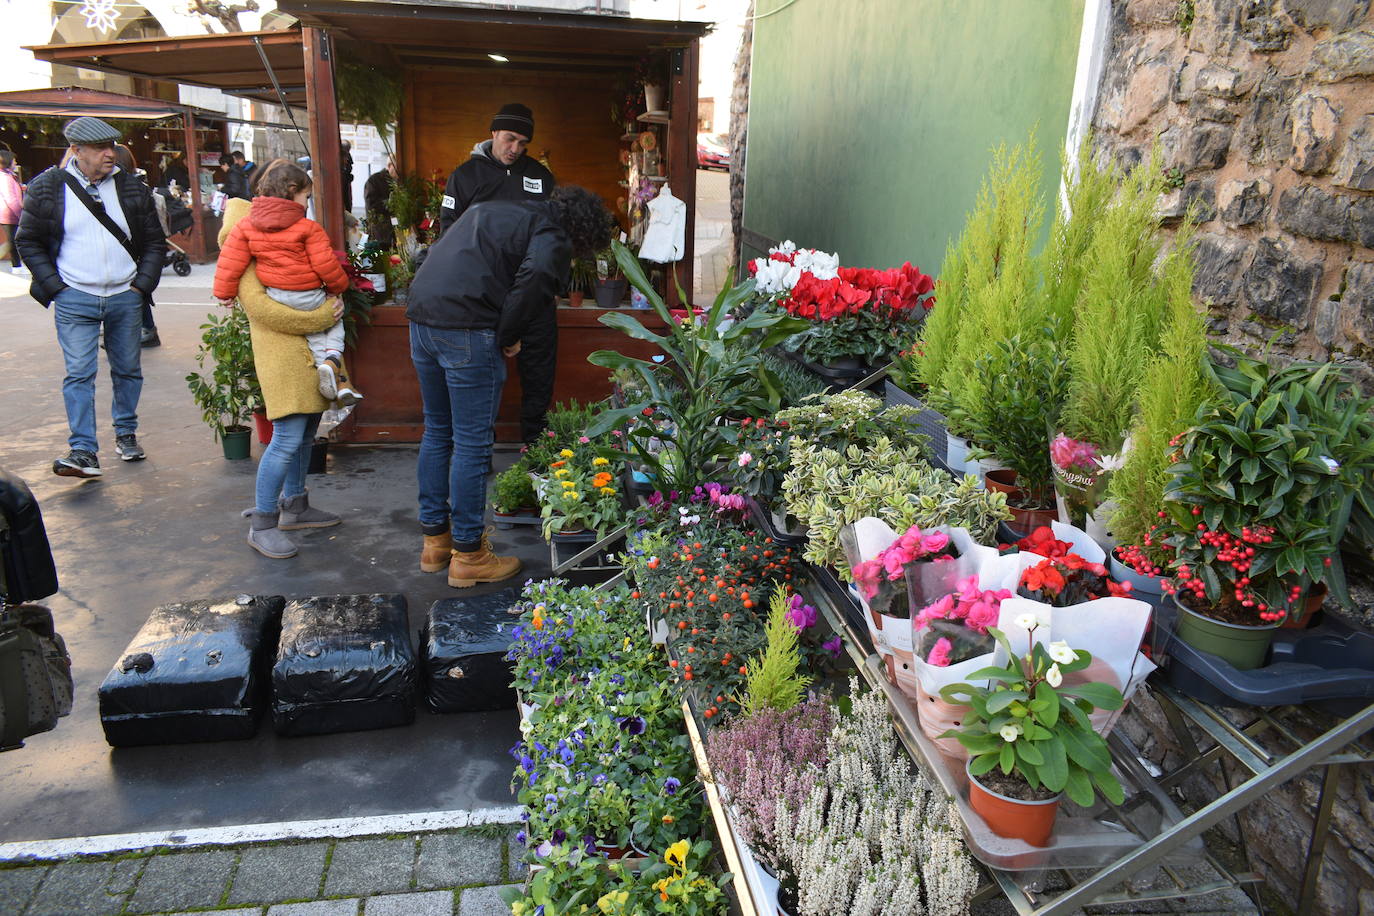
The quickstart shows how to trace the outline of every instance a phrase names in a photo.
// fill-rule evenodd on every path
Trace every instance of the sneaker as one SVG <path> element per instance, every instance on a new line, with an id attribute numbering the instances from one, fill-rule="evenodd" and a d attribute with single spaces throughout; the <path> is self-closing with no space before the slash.
<path id="1" fill-rule="evenodd" d="M 354 404 L 363 399 L 363 395 L 357 392 L 346 385 L 342 385 L 337 391 L 336 401 L 340 407 L 346 407 Z"/>
<path id="2" fill-rule="evenodd" d="M 141 330 L 140 346 L 146 348 L 156 347 L 160 346 L 160 338 L 156 328 L 145 328 Z"/>
<path id="3" fill-rule="evenodd" d="M 125 434 L 116 436 L 116 453 L 123 461 L 133 461 L 142 460 L 147 457 L 144 450 L 138 443 L 135 434 Z"/>
<path id="4" fill-rule="evenodd" d="M 65 457 L 54 460 L 53 471 L 57 476 L 89 478 L 97 477 L 102 475 L 98 460 L 95 454 L 86 450 L 72 449 Z"/>
<path id="5" fill-rule="evenodd" d="M 28 268 L 21 265 L 18 267 L 12 267 L 11 270 L 12 274 L 21 277 L 28 278 L 32 276 Z"/>
<path id="6" fill-rule="evenodd" d="M 322 396 L 331 401 L 335 400 L 338 394 L 337 382 L 334 367 L 329 361 L 325 360 L 318 367 L 318 390 Z"/>

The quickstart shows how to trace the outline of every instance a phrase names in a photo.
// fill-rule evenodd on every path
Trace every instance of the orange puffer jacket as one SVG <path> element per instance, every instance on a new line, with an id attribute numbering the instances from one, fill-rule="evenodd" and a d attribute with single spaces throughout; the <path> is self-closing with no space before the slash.
<path id="1" fill-rule="evenodd" d="M 307 290 L 323 287 L 332 295 L 339 295 L 348 287 L 349 281 L 323 228 L 305 216 L 304 207 L 292 200 L 272 197 L 253 198 L 249 214 L 235 225 L 220 249 L 213 287 L 214 297 L 221 299 L 233 299 L 237 294 L 239 281 L 251 261 L 255 259 L 257 276 L 264 286 L 288 290 Z"/>

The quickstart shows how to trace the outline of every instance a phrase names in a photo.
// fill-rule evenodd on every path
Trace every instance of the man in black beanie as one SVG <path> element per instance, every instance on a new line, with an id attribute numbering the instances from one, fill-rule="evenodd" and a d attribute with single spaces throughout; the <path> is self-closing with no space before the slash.
<path id="1" fill-rule="evenodd" d="M 490 124 L 491 139 L 478 142 L 472 150 L 469 159 L 452 172 L 447 182 L 440 212 L 441 236 L 474 203 L 495 200 L 531 201 L 548 199 L 556 184 L 553 174 L 539 162 L 526 154 L 526 149 L 534 135 L 534 122 L 531 110 L 520 102 L 503 105 Z M 552 398 L 557 355 L 557 318 L 553 301 L 529 322 L 517 360 L 522 392 L 521 433 L 523 441 L 532 442 L 546 426 L 546 414 Z"/>

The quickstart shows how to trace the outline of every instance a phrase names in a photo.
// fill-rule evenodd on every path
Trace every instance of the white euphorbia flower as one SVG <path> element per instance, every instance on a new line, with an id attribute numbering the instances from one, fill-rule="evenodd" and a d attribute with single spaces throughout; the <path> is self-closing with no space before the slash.
<path id="1" fill-rule="evenodd" d="M 1046 682 L 1052 687 L 1057 688 L 1062 684 L 1063 676 L 1058 663 L 1054 663 L 1047 671 L 1045 677 Z"/>
<path id="2" fill-rule="evenodd" d="M 1047 652 L 1054 662 L 1061 664 L 1069 664 L 1077 660 L 1078 656 L 1076 652 L 1068 646 L 1067 642 L 1062 640 L 1050 643 L 1046 648 Z"/>
<path id="3" fill-rule="evenodd" d="M 1008 724 L 1001 727 L 999 731 L 1000 736 L 1008 743 L 1015 742 L 1019 736 L 1020 732 L 1014 724 Z"/>
<path id="4" fill-rule="evenodd" d="M 1029 612 L 1017 616 L 1014 621 L 1014 625 L 1019 628 L 1030 630 L 1039 626 L 1039 621 L 1035 613 Z"/>

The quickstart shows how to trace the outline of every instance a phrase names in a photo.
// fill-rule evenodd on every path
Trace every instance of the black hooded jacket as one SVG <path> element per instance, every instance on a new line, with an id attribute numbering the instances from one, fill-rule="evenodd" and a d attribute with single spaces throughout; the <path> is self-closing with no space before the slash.
<path id="1" fill-rule="evenodd" d="M 57 259 L 63 241 L 66 200 L 66 185 L 60 167 L 52 167 L 37 176 L 28 184 L 21 219 L 14 242 L 32 276 L 30 291 L 32 297 L 46 307 L 66 285 L 58 272 Z M 165 238 L 149 188 L 133 173 L 120 170 L 113 175 L 121 207 L 125 216 L 134 250 L 138 255 L 132 287 L 148 298 L 160 281 L 166 249 Z"/>
<path id="2" fill-rule="evenodd" d="M 473 203 L 495 200 L 530 201 L 548 199 L 555 185 L 555 179 L 551 172 L 540 163 L 528 155 L 523 155 L 508 167 L 491 157 L 492 140 L 487 140 L 475 146 L 469 159 L 453 171 L 449 177 L 440 211 L 440 232 L 445 233 Z"/>
<path id="3" fill-rule="evenodd" d="M 500 346 L 507 347 L 521 339 L 541 309 L 553 309 L 556 291 L 567 287 L 572 244 L 556 217 L 555 204 L 544 201 L 523 202 L 499 200 L 473 204 L 430 248 L 409 289 L 406 318 L 429 327 L 460 329 L 497 329 Z"/>

